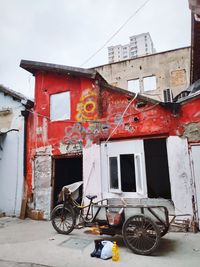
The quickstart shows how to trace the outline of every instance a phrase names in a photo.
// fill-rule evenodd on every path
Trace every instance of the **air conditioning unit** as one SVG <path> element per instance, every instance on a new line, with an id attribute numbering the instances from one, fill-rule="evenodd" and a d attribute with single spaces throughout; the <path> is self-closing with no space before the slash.
<path id="1" fill-rule="evenodd" d="M 168 88 L 169 89 L 165 89 L 164 88 L 163 93 L 164 102 L 172 102 L 173 98 L 172 90 Z"/>

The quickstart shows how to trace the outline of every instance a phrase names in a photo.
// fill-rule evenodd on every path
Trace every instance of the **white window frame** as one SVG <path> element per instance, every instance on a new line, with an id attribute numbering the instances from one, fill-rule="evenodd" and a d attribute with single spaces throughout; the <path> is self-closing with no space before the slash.
<path id="1" fill-rule="evenodd" d="M 143 140 L 127 140 L 125 141 L 121 141 L 109 142 L 105 145 L 102 141 L 101 148 L 101 156 L 102 160 L 101 164 L 102 172 L 102 182 L 103 198 L 109 198 L 116 197 L 116 194 L 121 197 L 130 198 L 128 197 L 135 198 L 147 198 L 147 189 L 146 172 L 145 168 L 144 149 Z M 134 154 L 135 168 L 135 174 L 136 192 L 123 192 L 121 189 L 121 178 L 120 159 L 120 155 L 124 155 L 127 154 Z M 115 189 L 110 187 L 110 169 L 109 158 L 111 157 L 117 157 L 118 166 L 117 164 L 118 172 L 118 188 Z"/>
<path id="2" fill-rule="evenodd" d="M 135 178 L 136 188 L 136 192 L 131 192 L 133 193 L 137 193 L 142 194 L 142 174 L 141 176 L 142 172 L 141 159 L 141 154 L 128 153 L 129 156 L 130 155 L 134 155 L 135 171 Z M 127 155 L 127 154 L 121 153 L 115 156 L 113 155 L 109 157 L 108 156 L 108 161 L 112 157 L 116 157 L 117 158 L 118 176 L 118 189 L 112 188 L 111 187 L 110 178 L 111 180 L 110 173 L 110 166 L 109 162 L 108 162 L 109 170 L 109 192 L 114 193 L 122 193 L 121 184 L 122 184 L 121 181 L 122 180 L 121 173 L 120 156 L 121 155 Z M 125 192 L 123 193 L 128 193 L 126 192 Z M 139 158 L 139 162 L 138 160 Z"/>

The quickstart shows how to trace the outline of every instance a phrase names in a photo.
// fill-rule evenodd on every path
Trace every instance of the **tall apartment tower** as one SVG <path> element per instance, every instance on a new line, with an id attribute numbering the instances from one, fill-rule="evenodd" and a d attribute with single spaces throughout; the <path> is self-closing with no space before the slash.
<path id="1" fill-rule="evenodd" d="M 149 33 L 143 33 L 141 34 L 129 37 L 130 41 L 130 43 L 125 45 L 120 45 L 112 46 L 108 47 L 108 59 L 109 63 L 117 62 L 123 60 L 135 58 L 139 56 L 144 56 L 150 54 L 155 53 L 155 49 L 150 35 Z"/>

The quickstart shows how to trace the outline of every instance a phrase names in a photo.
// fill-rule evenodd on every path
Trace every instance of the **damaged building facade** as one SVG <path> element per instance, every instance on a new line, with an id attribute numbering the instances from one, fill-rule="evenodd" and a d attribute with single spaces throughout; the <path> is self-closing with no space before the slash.
<path id="1" fill-rule="evenodd" d="M 24 170 L 25 154 L 25 141 L 26 109 L 32 107 L 33 103 L 22 95 L 0 85 L 0 215 L 1 213 L 7 216 L 19 216 L 20 214 L 22 201 L 23 197 L 24 187 L 24 176 L 25 168 Z"/>
<path id="2" fill-rule="evenodd" d="M 102 76 L 108 83 L 121 88 L 150 97 L 159 101 L 170 102 L 174 96 L 175 97 L 182 91 L 190 85 L 190 55 L 191 51 L 190 47 L 181 48 L 162 52 L 136 58 L 113 63 L 95 67 L 95 70 L 99 72 Z"/>
<path id="3" fill-rule="evenodd" d="M 195 210 L 198 206 L 197 194 L 194 186 L 195 172 L 191 163 L 192 153 L 199 153 L 199 147 L 200 135 L 199 131 L 200 117 L 199 109 L 200 101 L 200 93 L 192 94 L 185 99 L 180 98 L 174 103 L 165 103 L 109 85 L 97 71 L 39 62 L 22 60 L 20 66 L 35 75 L 35 104 L 28 118 L 27 151 L 27 168 L 26 183 L 28 190 L 28 206 L 30 211 L 39 211 L 44 219 L 49 219 L 51 210 L 55 206 L 58 193 L 64 185 L 83 180 L 83 197 L 87 194 L 96 194 L 98 199 L 107 198 L 114 202 L 124 200 L 128 203 L 155 204 L 166 205 L 170 210 L 174 204 L 176 214 L 190 214 L 184 217 L 191 222 L 198 220 Z"/>

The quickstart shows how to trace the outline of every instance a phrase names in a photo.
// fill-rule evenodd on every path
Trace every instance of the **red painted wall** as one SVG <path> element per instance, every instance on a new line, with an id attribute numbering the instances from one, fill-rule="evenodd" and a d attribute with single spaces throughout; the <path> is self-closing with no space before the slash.
<path id="1" fill-rule="evenodd" d="M 199 104 L 199 100 L 181 107 L 181 115 L 174 116 L 170 110 L 160 106 L 159 104 L 154 104 L 148 101 L 142 108 L 137 105 L 143 101 L 137 98 L 131 104 L 122 118 L 122 115 L 132 99 L 129 96 L 105 87 L 100 87 L 92 80 L 80 77 L 75 77 L 52 73 L 46 73 L 38 72 L 35 77 L 36 81 L 35 86 L 35 105 L 30 114 L 28 122 L 27 155 L 27 181 L 29 196 L 31 195 L 32 189 L 32 160 L 36 154 L 36 150 L 48 146 L 52 146 L 51 154 L 55 156 L 61 154 L 60 145 L 73 144 L 79 143 L 87 146 L 93 143 L 97 143 L 101 140 L 106 140 L 112 132 L 111 138 L 136 138 L 157 136 L 180 135 L 183 133 L 183 125 L 189 121 L 194 120 L 200 121 L 200 113 L 196 112 L 196 108 Z M 63 121 L 50 121 L 50 95 L 66 91 L 70 91 L 71 97 L 71 119 Z"/>
<path id="2" fill-rule="evenodd" d="M 195 123 L 200 122 L 200 95 L 199 97 L 189 100 L 191 101 L 186 102 L 181 105 L 180 116 L 180 122 L 183 124 L 187 124 L 193 122 Z"/>

